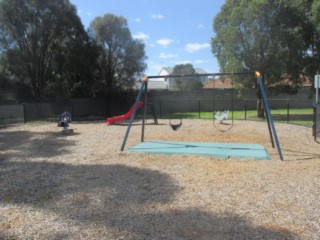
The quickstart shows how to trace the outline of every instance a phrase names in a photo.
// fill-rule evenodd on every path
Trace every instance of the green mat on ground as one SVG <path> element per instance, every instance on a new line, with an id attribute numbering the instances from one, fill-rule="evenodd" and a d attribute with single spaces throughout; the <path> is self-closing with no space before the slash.
<path id="1" fill-rule="evenodd" d="M 259 160 L 269 160 L 270 157 L 266 150 L 262 145 L 254 144 L 247 144 L 227 143 L 205 142 L 185 142 L 163 141 L 149 141 L 147 142 L 143 142 L 133 147 L 130 147 L 128 150 L 132 152 L 142 152 L 156 154 L 165 154 L 169 155 L 174 154 L 187 154 L 204 155 L 216 157 L 221 158 L 253 158 Z"/>

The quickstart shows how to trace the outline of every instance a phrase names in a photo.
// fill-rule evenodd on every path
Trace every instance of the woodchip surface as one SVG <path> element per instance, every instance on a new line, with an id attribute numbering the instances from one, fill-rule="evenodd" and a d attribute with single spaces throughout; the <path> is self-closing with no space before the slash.
<path id="1" fill-rule="evenodd" d="M 246 121 L 235 122 L 234 126 L 229 132 L 223 133 L 218 131 L 209 120 L 183 120 L 183 124 L 179 131 L 171 131 L 167 120 L 160 120 L 158 125 L 147 123 L 144 140 L 199 141 L 245 143 L 262 144 L 273 159 L 261 161 L 250 159 L 220 159 L 206 156 L 188 155 L 157 155 L 127 152 L 127 148 L 140 143 L 141 123 L 135 122 L 130 132 L 125 151 L 119 152 L 127 128 L 126 124 L 108 126 L 103 122 L 73 122 L 70 127 L 74 133 L 63 134 L 55 123 L 18 125 L 0 129 L 0 239 L 175 239 L 320 239 L 320 145 L 314 142 L 310 128 L 278 123 L 276 127 L 285 161 L 280 160 L 276 149 L 272 149 L 266 123 Z"/>

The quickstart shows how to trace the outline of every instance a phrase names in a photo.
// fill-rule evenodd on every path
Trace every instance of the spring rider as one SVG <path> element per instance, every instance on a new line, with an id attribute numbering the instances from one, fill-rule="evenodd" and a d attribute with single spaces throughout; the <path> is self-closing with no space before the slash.
<path id="1" fill-rule="evenodd" d="M 71 123 L 71 114 L 68 112 L 66 111 L 64 112 L 60 115 L 58 117 L 58 127 L 63 127 L 63 132 L 68 132 L 69 123 Z"/>

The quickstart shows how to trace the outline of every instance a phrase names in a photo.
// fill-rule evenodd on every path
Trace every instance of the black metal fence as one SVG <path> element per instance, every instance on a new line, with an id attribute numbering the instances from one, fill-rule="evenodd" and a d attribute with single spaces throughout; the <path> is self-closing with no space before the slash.
<path id="1" fill-rule="evenodd" d="M 313 133 L 314 139 L 316 142 L 320 142 L 320 104 L 315 104 L 313 110 L 314 115 L 313 116 Z"/>
<path id="2" fill-rule="evenodd" d="M 199 118 L 201 118 L 201 113 L 206 112 L 211 112 L 228 110 L 233 111 L 244 111 L 244 116 L 248 115 L 245 113 L 250 110 L 257 110 L 257 99 L 237 99 L 236 101 L 228 100 L 199 100 L 167 101 L 157 101 L 153 102 L 156 110 L 160 117 L 164 116 L 171 113 L 182 113 L 191 112 L 198 113 Z M 281 109 L 285 109 L 289 120 L 291 110 L 296 109 L 310 109 L 310 116 L 312 116 L 313 101 L 309 100 L 303 101 L 299 100 L 277 99 L 271 99 L 269 103 L 271 110 Z"/>
<path id="3" fill-rule="evenodd" d="M 122 100 L 112 101 L 80 99 L 73 99 L 72 101 L 60 103 L 37 103 L 6 105 L 0 105 L 0 123 L 4 123 L 27 122 L 37 120 L 56 120 L 57 116 L 66 111 L 70 112 L 74 120 L 104 119 L 110 116 L 115 116 L 126 113 L 132 105 L 134 101 L 134 97 L 124 97 Z M 172 113 L 196 113 L 192 115 L 202 119 L 203 113 L 228 110 L 232 111 L 243 111 L 243 120 L 249 117 L 247 111 L 257 109 L 257 99 L 221 99 L 217 98 L 208 100 L 198 100 L 186 99 L 164 100 L 154 99 L 151 97 L 148 103 L 153 103 L 155 111 L 159 118 L 165 118 Z M 278 115 L 276 119 L 289 122 L 298 117 L 307 120 L 312 120 L 312 116 L 313 100 L 272 99 L 269 100 L 271 110 L 282 109 L 286 109 L 286 114 Z M 306 108 L 310 109 L 310 113 L 300 115 L 292 114 L 292 109 Z"/>
<path id="4" fill-rule="evenodd" d="M 116 101 L 116 100 L 110 102 L 103 100 L 75 99 L 71 101 L 64 102 L 46 103 L 26 103 L 22 104 L 0 105 L 0 124 L 20 123 L 24 123 L 37 120 L 51 120 L 56 121 L 58 116 L 65 111 L 70 112 L 73 120 L 97 120 L 104 119 L 109 116 L 113 116 L 122 114 L 128 111 L 130 107 L 134 101 L 132 99 L 128 99 L 124 98 L 124 99 Z"/>

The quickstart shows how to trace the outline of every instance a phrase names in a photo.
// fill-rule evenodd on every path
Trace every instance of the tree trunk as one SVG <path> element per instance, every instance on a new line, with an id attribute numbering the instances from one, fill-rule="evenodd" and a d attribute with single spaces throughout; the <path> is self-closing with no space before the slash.
<path id="1" fill-rule="evenodd" d="M 259 86 L 257 85 L 259 84 L 256 84 L 257 98 L 257 117 L 260 118 L 264 118 L 265 116 L 265 111 L 262 97 Z"/>
<path id="2" fill-rule="evenodd" d="M 265 116 L 265 112 L 262 98 L 258 98 L 257 103 L 257 117 L 260 118 L 264 118 Z"/>

